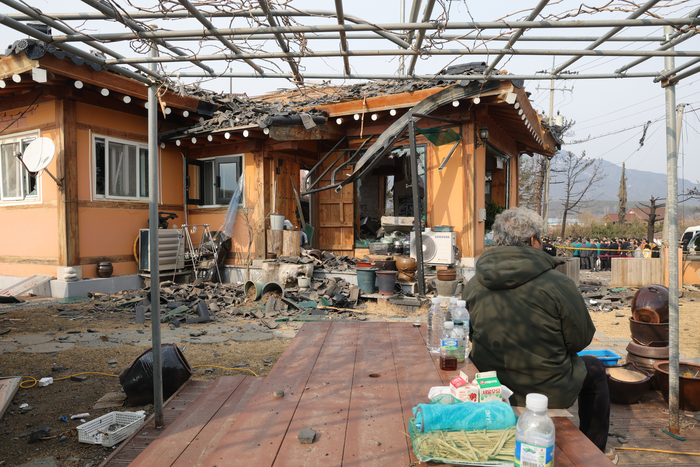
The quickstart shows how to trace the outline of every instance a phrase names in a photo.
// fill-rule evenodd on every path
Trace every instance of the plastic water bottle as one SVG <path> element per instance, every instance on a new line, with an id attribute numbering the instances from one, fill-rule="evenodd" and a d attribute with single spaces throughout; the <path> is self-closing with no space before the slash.
<path id="1" fill-rule="evenodd" d="M 547 396 L 535 393 L 526 395 L 526 412 L 519 417 L 516 427 L 515 467 L 552 467 L 554 463 L 553 459 L 555 440 L 555 428 L 551 418 L 547 415 L 548 401 Z"/>
<path id="2" fill-rule="evenodd" d="M 464 363 L 466 354 L 465 349 L 465 334 L 462 322 L 455 320 L 454 323 L 454 332 L 456 336 L 458 345 L 457 354 L 457 363 Z"/>
<path id="3" fill-rule="evenodd" d="M 431 300 L 432 305 L 428 313 L 428 321 L 427 325 L 428 329 L 427 342 L 428 348 L 431 353 L 439 353 L 440 349 L 440 343 L 444 328 L 444 320 L 445 322 L 444 312 L 440 304 L 440 298 L 436 297 Z"/>
<path id="4" fill-rule="evenodd" d="M 445 313 L 445 321 L 449 321 L 453 320 L 453 313 L 457 306 L 457 301 L 459 300 L 455 297 L 451 297 L 450 299 L 450 303 Z"/>
<path id="5" fill-rule="evenodd" d="M 453 313 L 454 321 L 460 323 L 464 333 L 464 348 L 465 358 L 468 358 L 469 352 L 470 315 L 466 307 L 466 300 L 458 300 L 456 307 Z"/>
<path id="6" fill-rule="evenodd" d="M 440 356 L 440 369 L 447 371 L 455 371 L 457 368 L 457 363 L 458 341 L 457 336 L 454 331 L 454 323 L 451 321 L 444 321 L 444 329 L 441 341 Z"/>

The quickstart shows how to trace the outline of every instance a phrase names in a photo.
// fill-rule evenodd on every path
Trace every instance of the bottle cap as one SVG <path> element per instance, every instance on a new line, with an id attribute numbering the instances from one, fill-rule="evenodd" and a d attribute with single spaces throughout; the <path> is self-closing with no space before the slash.
<path id="1" fill-rule="evenodd" d="M 450 304 L 457 304 L 458 300 L 456 297 L 451 297 L 450 300 Z"/>
<path id="2" fill-rule="evenodd" d="M 440 299 L 439 297 L 435 297 L 431 299 L 431 303 L 434 304 L 440 304 Z"/>
<path id="3" fill-rule="evenodd" d="M 464 300 L 458 300 L 457 302 L 457 306 L 466 308 L 466 301 Z"/>
<path id="4" fill-rule="evenodd" d="M 535 393 L 531 393 L 526 395 L 526 407 L 528 410 L 539 411 L 546 411 L 548 407 L 548 397 L 542 394 Z"/>
<path id="5" fill-rule="evenodd" d="M 449 330 L 450 329 L 454 329 L 454 322 L 452 321 L 445 321 L 444 326 L 444 328 Z"/>

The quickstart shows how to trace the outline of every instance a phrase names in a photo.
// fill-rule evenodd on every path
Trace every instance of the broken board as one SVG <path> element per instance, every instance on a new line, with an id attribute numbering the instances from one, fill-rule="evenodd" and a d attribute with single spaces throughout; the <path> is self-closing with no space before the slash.
<path id="1" fill-rule="evenodd" d="M 8 378 L 0 378 L 0 420 L 11 402 L 19 387 L 22 377 L 10 377 Z"/>
<path id="2" fill-rule="evenodd" d="M 34 295 L 51 297 L 50 282 L 55 277 L 51 275 L 34 275 L 11 286 L 1 291 L 0 292 L 0 296 L 4 296 L 8 297 L 13 296 L 18 296 L 33 291 Z"/>

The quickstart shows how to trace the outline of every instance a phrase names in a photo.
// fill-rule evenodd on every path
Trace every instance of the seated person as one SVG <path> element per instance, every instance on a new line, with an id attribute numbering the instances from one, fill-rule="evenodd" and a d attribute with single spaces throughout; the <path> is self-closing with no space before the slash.
<path id="1" fill-rule="evenodd" d="M 553 269 L 564 262 L 541 251 L 540 233 L 542 218 L 527 208 L 516 208 L 505 211 L 496 217 L 493 227 L 495 247 L 482 254 L 476 263 L 476 275 L 469 282 L 462 293 L 471 317 L 471 346 L 470 359 L 480 371 L 497 370 L 500 381 L 515 392 L 510 401 L 517 406 L 524 406 L 527 393 L 540 393 L 548 396 L 550 409 L 571 407 L 578 397 L 580 429 L 601 451 L 605 452 L 609 425 L 610 403 L 605 368 L 601 361 L 591 356 L 578 357 L 577 353 L 589 345 L 596 330 L 583 299 L 573 280 Z"/>

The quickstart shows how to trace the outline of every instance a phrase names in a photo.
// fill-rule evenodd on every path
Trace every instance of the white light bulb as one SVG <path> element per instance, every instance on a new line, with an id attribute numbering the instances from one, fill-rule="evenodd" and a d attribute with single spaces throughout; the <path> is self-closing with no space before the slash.
<path id="1" fill-rule="evenodd" d="M 208 135 L 207 138 L 208 141 L 211 142 L 213 141 L 213 137 L 212 135 Z"/>
<path id="2" fill-rule="evenodd" d="M 75 81 L 74 84 L 75 88 L 80 89 L 82 89 L 84 85 L 82 81 Z"/>
<path id="3" fill-rule="evenodd" d="M 228 132 L 226 132 L 224 136 L 226 140 L 230 139 L 230 133 Z"/>
<path id="4" fill-rule="evenodd" d="M 123 98 L 124 103 L 129 104 L 131 101 L 131 97 L 127 95 L 126 94 Z"/>
<path id="5" fill-rule="evenodd" d="M 21 81 L 21 76 L 19 74 L 15 74 L 12 76 L 12 80 L 16 83 L 20 83 Z"/>
<path id="6" fill-rule="evenodd" d="M 186 109 L 185 112 L 184 110 L 182 114 L 183 116 L 184 117 L 188 117 L 189 115 L 189 113 Z"/>
<path id="7" fill-rule="evenodd" d="M 163 149 L 165 148 L 165 143 L 161 143 L 160 147 Z"/>
<path id="8" fill-rule="evenodd" d="M 336 121 L 337 125 L 341 125 L 343 123 L 343 119 L 341 118 L 337 118 Z"/>
<path id="9" fill-rule="evenodd" d="M 197 143 L 197 139 L 196 137 L 192 137 L 191 140 L 192 143 L 195 144 Z"/>
<path id="10" fill-rule="evenodd" d="M 458 107 L 460 104 L 459 100 L 456 100 L 452 102 L 453 107 Z"/>
<path id="11" fill-rule="evenodd" d="M 379 118 L 378 115 L 379 114 L 372 114 L 371 118 L 374 122 L 375 121 Z"/>
<path id="12" fill-rule="evenodd" d="M 249 132 L 248 130 L 244 130 L 243 132 L 243 136 L 247 138 L 249 136 Z"/>
<path id="13" fill-rule="evenodd" d="M 176 140 L 176 146 L 180 147 L 179 146 L 181 145 L 181 141 L 180 140 Z"/>
<path id="14" fill-rule="evenodd" d="M 106 97 L 108 96 L 110 92 L 109 89 L 105 88 L 102 88 L 100 92 L 102 93 L 100 94 Z"/>
<path id="15" fill-rule="evenodd" d="M 480 102 L 481 101 L 479 97 L 476 97 L 473 99 L 473 103 L 478 105 Z"/>
<path id="16" fill-rule="evenodd" d="M 395 109 L 391 109 L 390 111 L 390 115 L 392 116 L 396 116 L 397 112 Z"/>
<path id="17" fill-rule="evenodd" d="M 354 120 L 358 121 L 360 120 L 360 116 L 359 114 L 355 114 L 354 116 Z"/>
<path id="18" fill-rule="evenodd" d="M 266 127 L 266 128 L 263 129 L 263 133 L 266 135 L 268 135 L 270 133 L 270 129 Z"/>
<path id="19" fill-rule="evenodd" d="M 172 109 L 168 107 L 165 108 L 165 113 L 166 115 L 170 115 L 172 111 Z"/>

